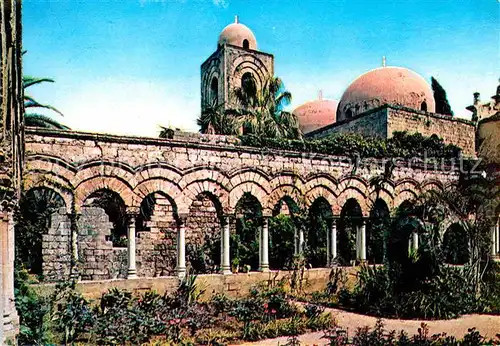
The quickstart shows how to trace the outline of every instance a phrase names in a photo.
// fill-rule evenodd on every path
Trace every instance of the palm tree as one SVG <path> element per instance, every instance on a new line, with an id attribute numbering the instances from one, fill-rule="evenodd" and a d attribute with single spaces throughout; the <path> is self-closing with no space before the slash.
<path id="1" fill-rule="evenodd" d="M 56 121 L 45 115 L 37 113 L 27 113 L 27 109 L 47 109 L 52 111 L 62 116 L 64 116 L 60 111 L 51 105 L 43 104 L 37 101 L 26 93 L 26 89 L 31 86 L 36 85 L 47 82 L 54 83 L 54 80 L 49 78 L 41 78 L 29 76 L 23 76 L 22 80 L 24 92 L 24 106 L 25 112 L 24 117 L 26 126 L 40 127 L 42 128 L 66 130 L 70 130 L 70 128 Z M 24 50 L 23 55 L 27 52 Z"/>
<path id="2" fill-rule="evenodd" d="M 215 104 L 215 103 L 205 108 L 199 118 L 197 119 L 197 123 L 200 127 L 200 132 L 207 134 L 234 135 L 238 135 L 240 131 L 241 125 L 236 113 L 232 109 L 227 110 L 224 104 Z"/>
<path id="3" fill-rule="evenodd" d="M 235 113 L 242 121 L 244 132 L 254 134 L 263 137 L 297 139 L 303 137 L 298 125 L 298 118 L 292 113 L 284 110 L 285 107 L 290 104 L 292 97 L 291 93 L 285 89 L 283 82 L 279 77 L 268 77 L 263 83 L 260 88 L 255 87 L 255 83 L 251 82 L 243 83 L 241 88 L 234 89 L 234 96 L 237 106 Z"/>

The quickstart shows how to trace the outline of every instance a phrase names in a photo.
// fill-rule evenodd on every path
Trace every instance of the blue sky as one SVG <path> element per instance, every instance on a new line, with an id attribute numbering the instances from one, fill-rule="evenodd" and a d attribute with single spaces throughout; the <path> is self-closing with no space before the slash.
<path id="1" fill-rule="evenodd" d="M 197 131 L 196 120 L 200 112 L 200 64 L 215 50 L 219 32 L 239 14 L 240 22 L 251 28 L 257 38 L 259 49 L 275 55 L 275 73 L 282 78 L 294 97 L 291 108 L 316 97 L 320 88 L 325 98 L 339 99 L 352 81 L 361 74 L 381 65 L 382 56 L 387 56 L 388 65 L 409 67 L 429 80 L 432 75 L 444 86 L 456 116 L 468 117 L 470 113 L 463 109 L 472 102 L 472 92 L 479 91 L 484 101 L 494 94 L 500 75 L 500 0 L 400 0 L 288 1 L 266 0 L 239 1 L 231 0 L 189 0 L 57 1 L 25 0 L 23 4 L 24 47 L 27 51 L 24 63 L 24 74 L 54 78 L 57 82 L 34 87 L 28 92 L 40 101 L 54 105 L 64 113 L 65 117 L 52 117 L 78 130 L 157 136 L 159 124 Z"/>

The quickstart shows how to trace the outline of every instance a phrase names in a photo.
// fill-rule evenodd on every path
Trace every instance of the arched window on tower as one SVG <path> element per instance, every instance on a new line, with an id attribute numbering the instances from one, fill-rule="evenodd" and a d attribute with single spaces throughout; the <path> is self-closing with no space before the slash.
<path id="1" fill-rule="evenodd" d="M 427 112 L 427 104 L 424 100 L 421 104 L 420 110 L 421 109 L 423 111 Z"/>
<path id="2" fill-rule="evenodd" d="M 249 49 L 249 41 L 246 39 L 244 39 L 243 42 L 243 48 L 245 49 Z"/>
<path id="3" fill-rule="evenodd" d="M 241 81 L 241 88 L 243 92 L 247 95 L 249 99 L 254 98 L 255 98 L 257 91 L 256 83 L 255 80 L 253 76 L 250 72 L 247 72 L 243 74 Z"/>
<path id="4" fill-rule="evenodd" d="M 211 80 L 210 95 L 210 101 L 215 105 L 219 104 L 218 103 L 218 81 L 217 77 L 213 77 L 212 82 Z"/>
<path id="5" fill-rule="evenodd" d="M 345 113 L 346 117 L 346 119 L 351 119 L 353 116 L 352 111 L 351 109 L 347 109 Z"/>

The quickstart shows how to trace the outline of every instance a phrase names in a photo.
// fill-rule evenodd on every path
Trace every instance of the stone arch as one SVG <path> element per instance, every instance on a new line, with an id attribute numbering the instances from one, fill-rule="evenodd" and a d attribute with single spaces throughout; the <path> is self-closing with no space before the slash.
<path id="1" fill-rule="evenodd" d="M 353 261 L 357 260 L 358 254 L 358 228 L 361 227 L 363 220 L 363 216 L 367 216 L 363 212 L 361 205 L 355 197 L 351 197 L 344 199 L 342 204 L 338 203 L 341 208 L 340 217 L 338 223 L 338 260 L 341 264 L 348 265 Z"/>
<path id="2" fill-rule="evenodd" d="M 37 154 L 28 156 L 26 160 L 25 171 L 25 175 L 38 175 L 42 174 L 46 175 L 51 174 L 49 175 L 53 177 L 57 177 L 58 180 L 66 182 L 69 186 L 76 172 L 75 168 L 70 164 L 62 159 L 58 157 Z"/>
<path id="3" fill-rule="evenodd" d="M 171 165 L 164 162 L 156 162 L 139 166 L 136 168 L 136 172 L 135 174 L 137 183 L 139 184 L 143 181 L 156 178 L 170 181 L 175 182 L 179 182 L 189 172 L 183 172 L 175 167 Z"/>
<path id="4" fill-rule="evenodd" d="M 222 227 L 224 220 L 224 212 L 222 204 L 218 196 L 204 188 L 196 193 L 189 206 L 188 212 L 185 225 L 186 229 L 186 259 L 195 274 L 214 273 L 218 272 L 221 267 Z"/>
<path id="5" fill-rule="evenodd" d="M 370 212 L 370 216 L 366 226 L 367 252 L 367 260 L 371 263 L 381 264 L 385 260 L 386 246 L 385 231 L 390 228 L 390 215 L 391 207 L 381 198 L 377 198 L 372 205 Z"/>
<path id="6" fill-rule="evenodd" d="M 445 231 L 442 237 L 441 247 L 444 261 L 446 263 L 457 265 L 461 265 L 465 264 L 469 261 L 470 255 L 468 236 L 467 232 L 461 224 L 457 222 L 450 225 Z"/>
<path id="7" fill-rule="evenodd" d="M 256 56 L 252 54 L 242 54 L 234 60 L 233 65 L 233 70 L 230 75 L 236 80 L 240 81 L 242 76 L 245 72 L 252 71 L 256 80 L 258 89 L 261 88 L 265 79 L 269 74 L 269 72 L 265 64 Z"/>
<path id="8" fill-rule="evenodd" d="M 408 201 L 415 200 L 418 196 L 418 195 L 415 191 L 409 190 L 403 190 L 405 191 L 400 191 L 395 197 L 393 205 L 393 208 L 396 209 L 400 207 L 403 203 Z"/>
<path id="9" fill-rule="evenodd" d="M 302 209 L 304 206 L 304 199 L 300 191 L 296 186 L 292 185 L 281 185 L 273 190 L 269 196 L 268 200 L 268 204 L 267 208 L 270 210 L 274 210 L 277 204 L 282 200 L 286 198 L 290 199 L 298 207 L 296 208 Z"/>
<path id="10" fill-rule="evenodd" d="M 75 208 L 78 212 L 83 205 L 85 200 L 93 193 L 99 190 L 103 190 L 104 189 L 112 191 L 118 194 L 124 202 L 126 207 L 136 206 L 138 205 L 136 196 L 129 184 L 116 177 L 100 176 L 82 182 L 75 188 Z"/>
<path id="11" fill-rule="evenodd" d="M 337 199 L 337 206 L 336 210 L 342 210 L 343 206 L 351 199 L 355 199 L 361 208 L 362 216 L 366 217 L 369 216 L 370 210 L 368 206 L 366 195 L 357 188 L 349 187 L 347 189 L 343 190 L 340 194 Z"/>
<path id="12" fill-rule="evenodd" d="M 444 190 L 444 187 L 442 183 L 436 180 L 429 180 L 422 183 L 421 186 L 420 190 L 423 192 L 433 191 L 440 192 Z"/>
<path id="13" fill-rule="evenodd" d="M 427 103 L 424 101 L 423 101 L 420 106 L 420 110 L 425 111 L 423 112 L 427 112 L 428 106 L 427 108 Z"/>
<path id="14" fill-rule="evenodd" d="M 297 237 L 300 225 L 296 215 L 300 215 L 303 205 L 300 195 L 295 186 L 288 186 L 287 185 L 277 187 L 270 196 L 268 209 L 272 211 L 272 216 L 269 223 L 269 264 L 271 269 L 281 270 L 290 267 L 293 261 L 293 257 L 297 252 Z"/>
<path id="15" fill-rule="evenodd" d="M 229 193 L 226 188 L 216 181 L 206 180 L 202 180 L 198 181 L 195 181 L 186 186 L 182 191 L 182 196 L 176 200 L 183 203 L 180 209 L 180 213 L 186 213 L 188 212 L 185 207 L 189 208 L 198 195 L 202 193 L 207 193 L 211 196 L 213 196 L 221 206 L 222 210 L 221 212 L 226 213 L 230 212 L 229 197 Z"/>
<path id="16" fill-rule="evenodd" d="M 229 185 L 231 189 L 235 188 L 240 184 L 249 182 L 256 184 L 261 187 L 260 188 L 264 190 L 266 194 L 270 193 L 272 190 L 269 177 L 265 172 L 256 167 L 246 167 L 233 172 L 230 174 Z"/>
<path id="17" fill-rule="evenodd" d="M 311 176 L 308 176 L 307 181 L 304 186 L 304 191 L 308 191 L 318 186 L 322 186 L 328 189 L 334 193 L 334 195 L 339 195 L 340 191 L 338 187 L 338 181 L 333 177 L 327 174 L 322 173 L 320 174 L 315 174 Z"/>
<path id="18" fill-rule="evenodd" d="M 30 188 L 24 192 L 19 202 L 19 212 L 21 216 L 15 226 L 15 239 L 16 257 L 32 274 L 43 275 L 45 280 L 49 281 L 62 278 L 65 274 L 69 274 L 70 266 L 69 238 L 71 229 L 67 214 L 71 209 L 71 205 L 68 206 L 63 197 L 59 192 L 49 186 L 38 185 Z"/>
<path id="19" fill-rule="evenodd" d="M 263 209 L 264 215 L 269 215 L 270 213 L 269 209 L 267 208 L 268 204 L 267 199 L 267 193 L 265 189 L 261 186 L 254 182 L 243 182 L 232 189 L 229 194 L 229 207 L 231 211 L 235 210 L 238 201 L 242 198 L 245 193 L 248 193 L 254 196 L 259 202 Z"/>
<path id="20" fill-rule="evenodd" d="M 326 267 L 328 264 L 329 233 L 331 229 L 333 220 L 333 212 L 332 206 L 327 199 L 322 196 L 318 196 L 311 204 L 308 210 L 308 225 L 307 234 L 305 235 L 307 261 L 313 268 L 318 267 Z"/>
<path id="21" fill-rule="evenodd" d="M 130 189 L 136 185 L 135 175 L 132 168 L 125 164 L 119 162 L 97 161 L 93 161 L 81 165 L 71 181 L 72 186 L 78 187 L 80 184 L 84 184 L 88 181 L 101 178 L 108 183 L 114 184 L 114 188 L 119 188 L 119 183 L 113 183 L 110 181 L 114 180 L 123 182 Z M 125 200 L 124 196 L 121 197 Z M 112 189 L 110 187 L 105 187 Z"/>
<path id="22" fill-rule="evenodd" d="M 32 172 L 26 176 L 23 180 L 23 190 L 28 191 L 34 188 L 40 188 L 42 187 L 53 190 L 59 194 L 63 198 L 65 205 L 65 207 L 68 212 L 72 209 L 74 201 L 73 188 L 70 186 L 68 186 L 66 181 L 57 181 L 57 177 L 52 177 L 48 178 L 44 175 L 40 177 L 40 176 Z"/>
<path id="23" fill-rule="evenodd" d="M 126 277 L 127 271 L 127 256 L 129 216 L 127 214 L 127 206 L 120 193 L 104 185 L 98 184 L 87 190 L 79 206 L 79 216 L 77 225 L 78 233 L 77 243 L 79 261 L 81 262 L 81 272 L 82 280 L 100 280 Z M 117 187 L 112 183 L 110 187 Z"/>
<path id="24" fill-rule="evenodd" d="M 259 230 L 262 226 L 262 217 L 264 214 L 263 206 L 257 197 L 250 192 L 243 192 L 235 205 L 235 218 L 231 228 L 235 238 L 231 240 L 230 250 L 232 259 L 239 258 L 239 265 L 250 265 L 252 270 L 256 270 L 259 265 L 260 239 L 259 234 Z"/>
<path id="25" fill-rule="evenodd" d="M 322 197 L 328 202 L 332 208 L 332 213 L 335 215 L 339 215 L 339 212 L 334 208 L 337 204 L 336 196 L 332 190 L 325 186 L 316 186 L 306 192 L 305 197 L 306 208 L 309 209 L 314 202 L 317 198 Z"/>
<path id="26" fill-rule="evenodd" d="M 167 185 L 159 183 L 157 179 L 152 179 L 143 183 L 143 188 L 140 196 L 142 198 L 139 209 L 139 213 L 136 220 L 137 240 L 137 269 L 140 276 L 157 277 L 155 276 L 173 275 L 176 264 L 177 256 L 176 248 L 177 242 L 177 236 L 179 225 L 179 211 L 173 196 L 165 191 L 174 191 L 168 189 Z"/>
<path id="27" fill-rule="evenodd" d="M 384 188 L 382 188 L 377 190 L 373 190 L 370 195 L 370 200 L 371 204 L 369 206 L 371 211 L 377 200 L 382 200 L 386 204 L 390 211 L 394 206 L 394 198 L 391 192 Z"/>

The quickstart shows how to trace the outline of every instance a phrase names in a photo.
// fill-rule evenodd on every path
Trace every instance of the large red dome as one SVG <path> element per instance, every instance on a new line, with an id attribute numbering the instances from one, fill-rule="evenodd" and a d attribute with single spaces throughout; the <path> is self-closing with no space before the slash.
<path id="1" fill-rule="evenodd" d="M 337 121 L 341 121 L 386 104 L 398 105 L 420 110 L 424 110 L 430 112 L 435 112 L 435 103 L 432 89 L 425 79 L 415 72 L 405 68 L 399 67 L 382 67 L 370 71 L 357 78 L 347 89 L 344 93 L 339 103 L 337 111 Z"/>
<path id="2" fill-rule="evenodd" d="M 304 134 L 334 123 L 336 119 L 336 115 L 338 102 L 334 100 L 328 100 L 318 99 L 320 100 L 309 101 L 296 108 L 293 112 L 298 118 L 300 129 Z"/>

